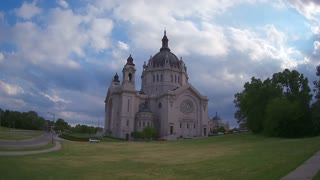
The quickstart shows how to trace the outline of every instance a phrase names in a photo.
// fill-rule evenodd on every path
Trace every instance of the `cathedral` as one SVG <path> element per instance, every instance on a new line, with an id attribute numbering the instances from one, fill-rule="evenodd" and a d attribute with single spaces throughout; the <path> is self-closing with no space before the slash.
<path id="1" fill-rule="evenodd" d="M 122 70 L 122 82 L 120 82 L 118 74 L 116 73 L 108 89 L 105 101 L 105 133 L 110 136 L 127 139 L 128 140 L 132 139 L 131 133 L 135 131 L 142 131 L 144 127 L 150 126 L 155 128 L 159 137 L 169 140 L 181 138 L 186 138 L 208 136 L 209 131 L 208 104 L 208 98 L 204 96 L 188 82 L 188 76 L 186 64 L 173 53 L 171 51 L 168 45 L 168 39 L 166 35 L 166 31 L 164 31 L 164 35 L 162 39 L 162 46 L 159 52 L 150 58 L 148 62 L 144 62 L 141 77 L 141 89 L 136 91 L 136 69 L 132 55 L 128 57 L 127 61 Z"/>

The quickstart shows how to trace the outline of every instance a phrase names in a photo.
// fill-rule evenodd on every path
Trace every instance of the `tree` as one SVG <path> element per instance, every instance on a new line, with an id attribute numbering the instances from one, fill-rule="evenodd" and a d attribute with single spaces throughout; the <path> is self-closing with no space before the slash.
<path id="1" fill-rule="evenodd" d="M 156 132 L 155 128 L 151 127 L 145 127 L 142 131 L 143 138 L 150 139 L 155 138 L 157 136 L 157 132 Z"/>
<path id="2" fill-rule="evenodd" d="M 315 96 L 314 94 L 315 101 L 312 105 L 311 109 L 312 113 L 312 120 L 315 126 L 315 133 L 318 134 L 320 133 L 320 65 L 318 65 L 316 69 L 317 70 L 316 74 L 318 78 L 318 80 L 314 81 L 314 91 L 313 89 Z"/>
<path id="3" fill-rule="evenodd" d="M 244 90 L 240 93 L 235 94 L 235 98 L 234 102 L 237 109 L 235 114 L 235 118 L 238 119 L 238 123 L 242 126 L 247 127 L 255 133 L 259 133 L 262 132 L 265 115 L 265 109 L 269 100 L 281 94 L 281 90 L 271 83 L 271 79 L 268 79 L 263 82 L 259 79 L 252 77 L 250 82 L 245 83 Z"/>
<path id="4" fill-rule="evenodd" d="M 300 107 L 299 102 L 295 101 L 296 102 L 292 102 L 286 97 L 281 97 L 271 100 L 266 109 L 266 118 L 264 126 L 264 133 L 269 136 L 292 137 L 297 137 L 305 135 L 310 127 L 311 123 L 308 123 L 308 119 L 304 120 L 304 111 Z"/>
<path id="5" fill-rule="evenodd" d="M 142 132 L 135 131 L 131 133 L 131 137 L 133 137 L 135 139 L 141 139 L 142 137 Z"/>
<path id="6" fill-rule="evenodd" d="M 69 130 L 71 128 L 69 124 L 65 121 L 63 119 L 59 118 L 55 123 L 54 130 L 58 131 L 62 131 Z"/>
<path id="7" fill-rule="evenodd" d="M 297 135 L 303 135 L 313 132 L 312 123 L 310 120 L 310 109 L 309 104 L 312 97 L 310 88 L 308 85 L 308 79 L 304 77 L 304 75 L 295 70 L 291 71 L 286 68 L 283 72 L 275 73 L 272 77 L 272 79 L 267 78 L 263 83 L 260 79 L 252 78 L 250 83 L 245 83 L 244 90 L 240 93 L 235 94 L 235 98 L 234 102 L 237 109 L 235 116 L 238 120 L 240 126 L 246 126 L 255 133 L 260 133 L 264 132 L 268 135 L 277 136 L 294 136 L 293 134 L 297 128 L 297 124 L 301 125 L 301 129 L 297 132 Z M 299 113 L 299 116 L 293 116 L 289 112 Z"/>
<path id="8" fill-rule="evenodd" d="M 226 129 L 225 130 L 224 126 L 220 126 L 222 127 L 219 127 L 218 132 L 220 132 L 225 133 Z"/>

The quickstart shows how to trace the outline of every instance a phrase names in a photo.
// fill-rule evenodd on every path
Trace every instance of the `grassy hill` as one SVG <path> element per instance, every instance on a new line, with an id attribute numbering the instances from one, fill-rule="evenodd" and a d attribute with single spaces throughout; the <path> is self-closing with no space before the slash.
<path id="1" fill-rule="evenodd" d="M 294 169 L 320 149 L 320 137 L 293 139 L 271 138 L 244 133 L 222 136 L 218 136 L 206 138 L 160 142 L 103 142 L 99 143 L 77 142 L 65 142 L 62 146 L 62 150 L 46 154 L 12 157 L 8 157 L 0 156 L 0 164 L 1 177 L 5 179 L 99 179 L 279 179 Z"/>
<path id="2" fill-rule="evenodd" d="M 43 131 L 35 130 L 28 130 L 16 129 L 4 127 L 0 126 L 0 140 L 22 140 L 31 139 L 42 135 L 43 133 Z"/>

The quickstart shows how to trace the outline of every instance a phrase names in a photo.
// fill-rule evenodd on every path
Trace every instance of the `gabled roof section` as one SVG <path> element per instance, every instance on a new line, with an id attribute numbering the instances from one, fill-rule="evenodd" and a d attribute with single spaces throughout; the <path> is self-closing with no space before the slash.
<path id="1" fill-rule="evenodd" d="M 198 91 L 189 83 L 187 83 L 182 86 L 174 90 L 168 92 L 170 93 L 168 94 L 177 95 L 181 94 L 187 90 L 189 90 L 195 94 L 201 99 L 203 100 L 207 100 L 208 102 L 208 100 L 207 96 L 204 96 Z"/>

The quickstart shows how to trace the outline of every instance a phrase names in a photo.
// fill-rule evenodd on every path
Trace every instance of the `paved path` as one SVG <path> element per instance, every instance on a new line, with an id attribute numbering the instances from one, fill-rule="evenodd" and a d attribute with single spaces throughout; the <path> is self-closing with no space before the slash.
<path id="1" fill-rule="evenodd" d="M 29 147 L 40 146 L 44 146 L 48 144 L 48 143 L 53 141 L 52 140 L 53 137 L 51 133 L 44 133 L 44 134 L 38 137 L 26 140 L 0 140 L 0 147 Z"/>
<path id="2" fill-rule="evenodd" d="M 11 156 L 26 155 L 37 154 L 50 152 L 60 150 L 61 148 L 61 144 L 60 142 L 56 142 L 56 146 L 52 148 L 42 150 L 26 151 L 0 151 L 0 156 Z"/>
<path id="3" fill-rule="evenodd" d="M 316 153 L 316 154 L 306 161 L 300 166 L 290 173 L 281 179 L 284 180 L 311 180 L 317 173 L 320 169 L 320 151 Z"/>
<path id="4" fill-rule="evenodd" d="M 24 155 L 37 154 L 50 152 L 60 150 L 61 148 L 61 144 L 60 142 L 64 141 L 68 141 L 63 139 L 58 137 L 59 136 L 54 136 L 50 133 L 46 133 L 42 135 L 42 136 L 27 140 L 0 140 L 0 147 L 31 147 L 44 146 L 52 142 L 53 139 L 56 143 L 55 147 L 47 149 L 30 151 L 0 151 L 0 156 L 11 156 Z"/>

